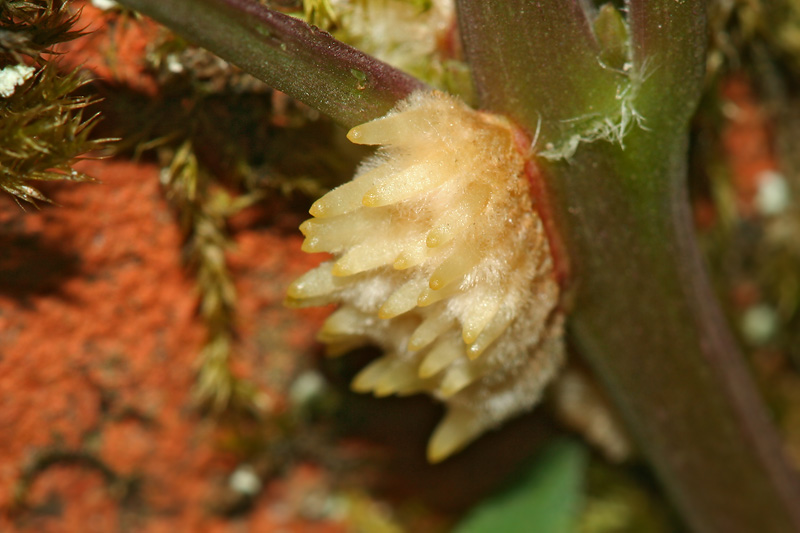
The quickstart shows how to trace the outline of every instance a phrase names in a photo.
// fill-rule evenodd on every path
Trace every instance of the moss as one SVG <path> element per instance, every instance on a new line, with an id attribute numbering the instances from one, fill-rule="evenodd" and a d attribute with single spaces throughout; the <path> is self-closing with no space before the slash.
<path id="1" fill-rule="evenodd" d="M 39 60 L 43 54 L 52 54 L 54 45 L 72 40 L 84 34 L 80 31 L 72 29 L 79 15 L 70 13 L 67 2 L 55 0 L 8 0 L 0 4 L 0 58 L 5 64 L 10 56 L 16 63 L 21 63 L 27 57 Z"/>
<path id="2" fill-rule="evenodd" d="M 98 116 L 84 117 L 84 109 L 93 102 L 92 98 L 73 95 L 83 84 L 76 70 L 63 76 L 49 59 L 54 54 L 53 45 L 79 37 L 82 32 L 71 30 L 78 16 L 70 14 L 65 3 L 49 0 L 45 2 L 17 1 L 3 2 L 0 6 L 0 66 L 6 67 L 2 72 L 18 76 L 7 84 L 4 98 L 0 98 L 0 122 L 4 125 L 0 132 L 0 188 L 18 199 L 32 203 L 48 200 L 31 182 L 63 180 L 86 181 L 91 179 L 71 166 L 84 154 L 100 148 L 106 141 L 89 137 Z M 36 70 L 32 76 L 27 75 L 31 68 Z"/>

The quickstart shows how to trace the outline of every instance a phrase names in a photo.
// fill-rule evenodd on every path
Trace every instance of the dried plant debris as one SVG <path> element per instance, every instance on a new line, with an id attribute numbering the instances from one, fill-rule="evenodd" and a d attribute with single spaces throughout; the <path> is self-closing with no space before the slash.
<path id="1" fill-rule="evenodd" d="M 564 424 L 577 432 L 600 451 L 606 459 L 612 462 L 621 462 L 630 458 L 633 452 L 632 443 L 620 419 L 613 406 L 591 374 L 585 369 L 575 364 L 568 366 L 554 383 L 551 396 L 556 413 Z"/>
<path id="2" fill-rule="evenodd" d="M 759 22 L 759 30 L 772 49 L 784 59 L 785 63 L 794 70 L 795 75 L 800 74 L 800 6 L 795 0 L 770 0 L 756 3 L 760 9 L 761 18 Z"/>
<path id="3" fill-rule="evenodd" d="M 780 63 L 783 70 L 790 72 L 795 76 L 800 75 L 800 4 L 794 0 L 716 0 L 709 3 L 709 26 L 710 46 L 706 63 L 707 78 L 712 79 L 724 71 L 748 68 L 761 61 Z"/>
<path id="4" fill-rule="evenodd" d="M 173 84 L 182 79 L 192 85 L 193 89 L 206 93 L 220 93 L 228 91 L 236 93 L 267 93 L 272 90 L 261 81 L 203 48 L 191 44 L 166 30 L 160 40 L 148 49 L 147 61 L 151 68 L 156 71 L 160 85 Z"/>
<path id="5" fill-rule="evenodd" d="M 187 239 L 186 249 L 187 263 L 195 270 L 200 298 L 200 312 L 208 332 L 206 343 L 200 355 L 198 375 L 194 393 L 198 404 L 218 414 L 231 407 L 255 408 L 255 391 L 251 384 L 234 376 L 229 364 L 234 348 L 236 290 L 224 255 L 231 244 L 226 225 L 226 218 L 253 202 L 258 196 L 243 196 L 232 198 L 220 189 L 214 187 L 206 171 L 200 167 L 191 142 L 186 140 L 174 154 L 169 165 L 162 174 L 162 182 L 168 198 L 177 212 L 180 225 Z"/>
<path id="6" fill-rule="evenodd" d="M 337 16 L 333 5 L 332 0 L 303 0 L 303 15 L 305 20 L 311 24 L 321 28 L 327 28 L 329 29 L 338 24 Z"/>
<path id="7" fill-rule="evenodd" d="M 100 148 L 107 140 L 90 138 L 97 116 L 84 117 L 84 109 L 93 102 L 91 98 L 72 94 L 84 84 L 76 71 L 66 75 L 59 74 L 55 66 L 44 58 L 42 54 L 53 54 L 53 45 L 79 37 L 82 32 L 71 30 L 78 16 L 69 13 L 65 3 L 50 0 L 46 2 L 5 1 L 0 6 L 0 123 L 0 188 L 20 200 L 33 203 L 48 200 L 31 182 L 64 180 L 87 181 L 91 178 L 71 167 L 84 154 Z"/>

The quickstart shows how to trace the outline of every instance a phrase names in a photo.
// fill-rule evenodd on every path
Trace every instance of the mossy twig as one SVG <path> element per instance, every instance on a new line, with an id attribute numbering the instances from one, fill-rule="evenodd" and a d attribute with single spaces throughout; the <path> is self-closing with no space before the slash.
<path id="1" fill-rule="evenodd" d="M 236 291 L 224 254 L 232 245 L 225 226 L 226 219 L 244 203 L 230 200 L 226 193 L 213 190 L 210 179 L 200 166 L 190 141 L 186 141 L 176 151 L 170 165 L 164 172 L 163 181 L 169 199 L 177 211 L 180 225 L 187 238 L 186 252 L 188 264 L 195 269 L 200 300 L 200 312 L 207 329 L 207 338 L 199 358 L 198 378 L 193 392 L 197 403 L 217 414 L 233 406 L 254 408 L 254 389 L 250 384 L 234 376 L 230 368 L 235 338 L 235 315 Z"/>

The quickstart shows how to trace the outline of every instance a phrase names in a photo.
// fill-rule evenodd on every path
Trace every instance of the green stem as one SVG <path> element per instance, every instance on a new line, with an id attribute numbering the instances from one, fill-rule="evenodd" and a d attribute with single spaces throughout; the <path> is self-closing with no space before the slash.
<path id="1" fill-rule="evenodd" d="M 626 150 L 604 142 L 582 147 L 571 161 L 550 164 L 546 170 L 559 225 L 567 243 L 576 283 L 569 328 L 582 353 L 607 386 L 637 440 L 694 531 L 711 533 L 800 532 L 800 493 L 788 464 L 784 461 L 779 440 L 714 299 L 694 237 L 684 182 L 686 136 L 637 130 L 626 139 Z"/>
<path id="2" fill-rule="evenodd" d="M 480 35 L 476 39 L 464 38 L 465 53 L 471 66 L 476 88 L 482 105 L 496 112 L 508 113 L 527 124 L 534 124 L 532 131 L 538 131 L 542 143 L 555 142 L 580 126 L 583 121 L 606 114 L 619 105 L 615 98 L 620 76 L 601 65 L 597 58 L 599 47 L 592 32 L 590 23 L 582 10 L 580 0 L 508 0 L 500 1 L 458 0 L 459 23 L 463 36 Z M 531 72 L 536 72 L 536 80 L 547 80 L 535 86 L 529 85 Z"/>
<path id="3" fill-rule="evenodd" d="M 301 21 L 266 8 L 253 0 L 119 0 L 122 4 L 139 11 L 164 24 L 190 41 L 204 47 L 277 89 L 307 104 L 332 118 L 343 126 L 351 127 L 383 115 L 408 94 L 425 86 L 422 82 L 396 69 L 336 40 L 326 33 Z"/>
<path id="4" fill-rule="evenodd" d="M 604 140 L 581 144 L 568 160 L 541 161 L 551 211 L 567 252 L 570 271 L 567 300 L 570 304 L 569 331 L 583 355 L 606 385 L 636 439 L 694 532 L 704 533 L 786 533 L 800 531 L 800 494 L 794 475 L 782 454 L 779 438 L 717 306 L 693 234 L 686 188 L 687 125 L 701 92 L 705 31 L 703 0 L 629 0 L 628 7 L 632 52 L 630 102 L 644 121 L 625 134 L 624 147 Z M 540 132 L 539 143 L 557 143 L 569 130 L 547 120 L 568 124 L 595 109 L 586 106 L 586 94 L 607 102 L 607 93 L 588 89 L 568 72 L 604 80 L 605 74 L 593 70 L 585 55 L 595 53 L 596 45 L 582 36 L 586 14 L 575 10 L 576 0 L 508 0 L 504 2 L 458 0 L 462 36 L 483 106 L 510 115 L 530 133 Z"/>

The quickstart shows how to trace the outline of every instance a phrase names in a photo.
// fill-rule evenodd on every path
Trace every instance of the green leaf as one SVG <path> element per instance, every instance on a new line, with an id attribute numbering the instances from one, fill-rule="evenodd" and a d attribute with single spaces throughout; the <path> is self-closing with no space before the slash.
<path id="1" fill-rule="evenodd" d="M 547 448 L 513 485 L 478 505 L 455 528 L 455 533 L 528 533 L 532 532 L 553 533 L 573 533 L 583 498 L 584 481 L 587 464 L 587 453 L 585 448 L 576 442 L 563 440 L 559 441 Z"/>

